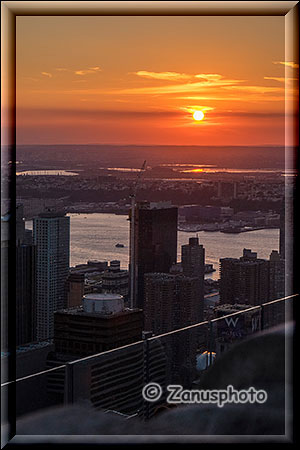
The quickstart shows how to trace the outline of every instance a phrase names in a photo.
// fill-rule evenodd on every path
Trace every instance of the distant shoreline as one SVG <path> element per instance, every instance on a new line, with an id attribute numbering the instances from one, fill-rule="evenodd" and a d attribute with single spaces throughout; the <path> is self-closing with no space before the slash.
<path id="1" fill-rule="evenodd" d="M 247 229 L 243 229 L 239 231 L 235 231 L 231 232 L 220 230 L 222 229 L 214 230 L 205 230 L 201 229 L 201 225 L 192 229 L 184 229 L 178 226 L 177 230 L 181 232 L 188 233 L 195 233 L 199 232 L 212 233 L 221 232 L 225 234 L 238 234 L 247 232 L 263 230 L 268 229 L 279 229 L 279 226 L 264 226 L 251 228 Z M 93 211 L 66 211 L 66 214 L 82 215 L 101 214 L 108 214 L 128 216 L 128 212 L 119 211 L 121 212 L 103 210 L 99 211 L 95 210 Z M 25 216 L 25 221 L 32 221 L 33 217 L 29 218 Z"/>
<path id="2" fill-rule="evenodd" d="M 101 214 L 106 214 L 123 215 L 127 215 L 128 217 L 128 212 L 124 212 L 108 211 L 101 211 L 95 210 L 93 211 L 66 211 L 66 214 L 82 215 Z M 25 217 L 25 221 L 32 221 L 34 216 L 29 218 L 27 217 Z"/>
<path id="3" fill-rule="evenodd" d="M 207 233 L 211 233 L 220 232 L 227 234 L 238 234 L 248 232 L 261 230 L 268 229 L 281 229 L 277 226 L 268 226 L 270 227 L 264 226 L 260 226 L 262 227 L 258 227 L 247 229 L 243 229 L 239 231 L 225 231 L 220 229 L 216 230 L 214 230 L 192 229 L 194 230 L 190 229 L 186 230 L 181 228 L 178 228 L 178 231 L 190 233 L 193 232 L 198 232 L 202 231 Z"/>
<path id="4" fill-rule="evenodd" d="M 175 164 L 179 163 L 190 164 L 206 164 L 235 169 L 259 169 L 267 168 L 285 170 L 285 154 L 293 152 L 292 148 L 281 145 L 258 145 L 254 146 L 236 145 L 217 146 L 181 145 L 176 144 L 166 145 L 159 145 L 131 144 L 127 145 L 99 144 L 23 144 L 17 146 L 17 152 L 16 159 L 26 165 L 33 165 L 35 170 L 46 164 L 53 169 L 70 169 L 70 162 L 74 171 L 76 167 L 94 169 L 98 166 L 117 167 L 121 160 L 127 167 L 140 168 L 143 161 L 147 159 L 147 164 L 153 167 L 162 164 Z"/>

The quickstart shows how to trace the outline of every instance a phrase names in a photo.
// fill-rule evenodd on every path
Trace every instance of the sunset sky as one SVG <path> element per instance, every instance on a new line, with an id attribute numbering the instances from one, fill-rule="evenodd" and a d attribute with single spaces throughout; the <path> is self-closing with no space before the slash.
<path id="1" fill-rule="evenodd" d="M 114 144 L 247 145 L 284 145 L 284 120 L 285 76 L 289 79 L 286 85 L 288 97 L 292 95 L 289 82 L 298 75 L 298 70 L 292 62 L 284 63 L 284 17 L 112 17 L 35 17 L 17 16 L 17 144 Z M 200 121 L 193 120 L 194 111 L 203 111 L 204 119 Z"/>

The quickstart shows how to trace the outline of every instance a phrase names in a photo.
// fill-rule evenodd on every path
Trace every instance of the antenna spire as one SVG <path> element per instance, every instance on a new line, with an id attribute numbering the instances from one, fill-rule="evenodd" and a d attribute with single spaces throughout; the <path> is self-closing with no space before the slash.
<path id="1" fill-rule="evenodd" d="M 136 279 L 137 269 L 136 265 L 135 244 L 135 216 L 136 196 L 138 185 L 141 177 L 145 170 L 146 166 L 146 160 L 145 160 L 137 176 L 136 181 L 133 188 L 133 192 L 130 197 L 131 199 L 131 207 L 130 230 L 130 308 L 133 309 L 135 305 L 136 289 Z"/>

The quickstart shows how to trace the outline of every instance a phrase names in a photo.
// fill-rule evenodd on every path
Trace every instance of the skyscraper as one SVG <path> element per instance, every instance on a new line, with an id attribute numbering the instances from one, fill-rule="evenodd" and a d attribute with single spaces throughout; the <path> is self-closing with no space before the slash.
<path id="1" fill-rule="evenodd" d="M 131 290 L 132 306 L 143 309 L 144 297 L 144 274 L 157 272 L 164 273 L 168 273 L 172 265 L 177 259 L 177 229 L 178 207 L 172 206 L 171 202 L 160 202 L 156 203 L 148 202 L 140 202 L 135 206 L 134 223 L 131 227 L 130 264 Z"/>
<path id="2" fill-rule="evenodd" d="M 10 222 L 11 218 L 9 212 L 5 212 L 7 213 L 2 216 L 1 214 L 1 323 L 1 352 L 8 352 L 10 344 L 8 325 L 9 319 L 13 315 L 8 311 L 10 311 L 8 298 L 11 291 L 10 285 L 8 281 L 8 269 L 11 256 L 10 256 L 14 250 L 10 237 L 11 232 L 10 229 Z M 10 267 L 12 268 L 12 263 Z"/>
<path id="3" fill-rule="evenodd" d="M 220 303 L 257 305 L 267 301 L 268 297 L 268 261 L 263 259 L 258 259 L 256 253 L 244 248 L 242 257 L 238 259 L 236 258 L 224 258 L 220 259 Z"/>
<path id="4" fill-rule="evenodd" d="M 199 322 L 203 320 L 204 288 L 205 259 L 205 250 L 201 244 L 200 246 L 198 237 L 193 237 L 189 239 L 189 244 L 184 245 L 181 247 L 182 251 L 181 259 L 181 263 L 183 271 L 183 274 L 189 277 L 194 277 L 199 278 L 200 282 L 199 284 L 198 299 L 198 309 L 199 307 L 198 316 L 198 320 Z"/>
<path id="5" fill-rule="evenodd" d="M 205 251 L 202 244 L 200 246 L 198 237 L 189 238 L 189 244 L 182 245 L 181 250 L 182 248 L 182 263 L 183 273 L 188 276 L 193 276 L 202 277 L 204 276 L 205 262 Z"/>
<path id="6" fill-rule="evenodd" d="M 274 250 L 270 253 L 269 266 L 269 300 L 273 300 L 284 297 L 285 293 L 285 262 L 280 256 L 279 252 Z"/>
<path id="7" fill-rule="evenodd" d="M 36 340 L 36 306 L 35 287 L 36 265 L 36 248 L 28 238 L 28 232 L 25 228 L 23 204 L 18 204 L 16 207 L 16 346 L 28 343 Z"/>
<path id="8" fill-rule="evenodd" d="M 54 329 L 54 311 L 66 307 L 66 281 L 68 276 L 69 268 L 70 238 L 70 218 L 66 216 L 64 212 L 46 212 L 41 214 L 33 220 L 33 235 L 37 253 L 36 272 L 36 290 L 37 312 L 37 339 L 47 339 L 53 337 Z"/>
<path id="9" fill-rule="evenodd" d="M 144 307 L 145 329 L 156 334 L 160 334 L 194 324 L 199 322 L 199 315 L 202 308 L 199 304 L 199 294 L 201 282 L 199 277 L 190 277 L 180 274 L 150 273 L 145 275 L 145 298 Z M 197 342 L 198 338 L 196 330 L 188 330 L 170 336 L 162 340 L 166 347 L 166 353 L 169 359 L 168 376 L 170 382 L 178 382 L 188 385 L 192 381 L 196 363 L 196 358 Z"/>
<path id="10" fill-rule="evenodd" d="M 280 259 L 279 255 L 277 251 L 271 251 L 270 260 L 256 258 L 257 254 L 248 249 L 244 249 L 242 258 L 224 258 L 220 259 L 220 304 L 241 304 L 258 305 L 267 301 L 282 297 L 284 294 L 284 261 Z"/>
<path id="11" fill-rule="evenodd" d="M 36 305 L 35 286 L 36 264 L 36 250 L 34 245 L 20 244 L 16 246 L 16 346 L 36 341 Z"/>
<path id="12" fill-rule="evenodd" d="M 150 273 L 145 275 L 145 300 L 144 304 L 145 330 L 158 334 L 166 332 L 199 322 L 199 292 L 201 283 L 199 277 L 189 277 L 181 274 L 177 275 L 161 273 Z"/>
<path id="13" fill-rule="evenodd" d="M 280 212 L 280 233 L 279 250 L 281 258 L 285 260 L 285 295 L 289 295 L 298 290 L 294 288 L 296 287 L 298 278 L 293 276 L 294 271 L 295 257 L 295 241 L 297 236 L 295 224 L 295 219 L 296 215 L 294 213 L 296 207 L 295 200 L 296 202 L 295 189 L 296 187 L 291 176 L 291 180 L 286 180 L 285 187 L 285 199 Z"/>
<path id="14" fill-rule="evenodd" d="M 77 366 L 73 375 L 73 386 L 72 393 L 75 398 L 85 398 L 90 400 L 92 405 L 97 409 L 114 410 L 126 414 L 132 414 L 143 408 L 143 399 L 141 394 L 143 385 L 143 358 L 142 331 L 143 315 L 141 310 L 137 309 L 132 310 L 124 307 L 124 298 L 118 294 L 88 294 L 83 296 L 82 306 L 57 311 L 54 315 L 54 335 L 55 351 L 48 356 L 48 367 L 60 365 L 66 361 L 106 351 L 139 341 L 138 344 L 110 353 L 105 354 Z M 50 373 L 48 379 L 48 391 L 62 396 L 64 392 L 64 372 L 63 372 L 59 383 L 56 373 Z"/>
<path id="15" fill-rule="evenodd" d="M 132 310 L 124 308 L 124 300 L 122 296 L 118 294 L 103 293 L 85 294 L 82 300 L 82 306 L 58 310 L 54 315 L 54 336 L 55 348 L 58 353 L 63 353 L 80 356 L 85 356 L 123 346 L 142 339 L 142 311 L 136 309 Z"/>
<path id="16" fill-rule="evenodd" d="M 16 206 L 16 245 L 21 244 L 19 243 L 24 243 L 25 239 L 25 230 L 24 213 L 24 209 L 23 204 L 19 203 Z"/>

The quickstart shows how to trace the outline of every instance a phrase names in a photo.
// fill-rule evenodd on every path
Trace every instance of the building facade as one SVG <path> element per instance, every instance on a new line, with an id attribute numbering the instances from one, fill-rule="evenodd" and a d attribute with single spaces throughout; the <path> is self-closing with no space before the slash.
<path id="1" fill-rule="evenodd" d="M 36 295 L 35 291 L 36 283 L 36 249 L 34 245 L 21 244 L 16 246 L 16 344 L 17 346 L 35 341 L 36 339 Z"/>
<path id="2" fill-rule="evenodd" d="M 191 325 L 200 322 L 200 311 L 204 309 L 199 303 L 199 293 L 201 289 L 200 277 L 190 277 L 179 274 L 150 273 L 145 275 L 145 295 L 144 310 L 145 330 L 150 331 L 157 335 Z M 169 361 L 168 370 L 168 378 L 170 382 L 180 382 L 188 387 L 193 379 L 196 365 L 196 356 L 199 336 L 196 330 L 187 330 L 162 339 L 165 346 Z"/>
<path id="3" fill-rule="evenodd" d="M 173 206 L 170 202 L 160 202 L 156 203 L 148 202 L 140 202 L 135 206 L 134 224 L 131 223 L 130 250 L 130 275 L 134 281 L 131 285 L 131 290 L 133 290 L 133 299 L 134 306 L 143 309 L 144 297 L 144 274 L 149 273 L 159 272 L 162 273 L 168 273 L 171 267 L 177 261 L 177 230 L 178 208 Z"/>
<path id="4" fill-rule="evenodd" d="M 30 236 L 30 231 L 25 229 L 24 212 L 22 204 L 16 204 L 16 211 L 16 279 L 16 346 L 30 343 L 36 340 L 36 297 L 35 293 L 36 289 L 36 248 L 31 241 Z"/>
<path id="5" fill-rule="evenodd" d="M 66 307 L 67 303 L 67 296 L 66 283 L 69 272 L 70 234 L 70 218 L 63 213 L 53 212 L 46 212 L 33 219 L 33 236 L 36 247 L 36 291 L 37 313 L 37 340 L 52 338 L 54 333 L 54 312 L 59 309 Z"/>
<path id="6" fill-rule="evenodd" d="M 242 258 L 224 258 L 220 259 L 220 304 L 244 304 L 254 306 L 282 297 L 284 292 L 284 261 L 281 260 L 277 251 L 272 252 L 269 260 L 257 258 L 257 254 L 248 249 L 244 249 Z"/>
<path id="7" fill-rule="evenodd" d="M 120 261 L 116 260 L 112 260 L 114 261 L 110 261 L 110 264 L 108 268 L 104 273 L 102 277 L 102 288 L 103 292 L 112 293 L 116 293 L 122 295 L 126 299 L 128 298 L 129 286 L 129 271 L 120 269 Z"/>
<path id="8" fill-rule="evenodd" d="M 233 345 L 260 331 L 262 326 L 261 317 L 261 310 L 253 310 L 230 317 L 226 317 L 222 320 L 220 320 L 215 323 L 213 349 L 215 352 L 217 357 L 219 357 Z M 214 314 L 215 318 L 219 318 L 245 310 L 249 308 L 249 305 L 239 304 L 223 304 L 214 308 Z"/>
<path id="9" fill-rule="evenodd" d="M 83 297 L 82 306 L 57 311 L 54 315 L 54 339 L 56 352 L 74 355 L 81 357 L 105 351 L 126 345 L 141 339 L 142 333 L 142 311 L 138 309 L 132 310 L 124 308 L 124 304 L 123 297 L 117 294 L 88 294 Z"/>
<path id="10" fill-rule="evenodd" d="M 199 311 L 198 320 L 200 323 L 203 319 L 204 293 L 204 285 L 205 263 L 205 250 L 203 246 L 199 244 L 199 240 L 197 236 L 189 239 L 189 244 L 183 245 L 181 248 L 181 262 L 183 274 L 189 277 L 195 277 L 200 279 L 198 294 L 198 303 Z"/>
<path id="11" fill-rule="evenodd" d="M 85 279 L 85 277 L 83 273 L 78 273 L 74 272 L 74 273 L 71 272 L 68 277 L 67 280 L 67 308 L 73 308 L 71 307 L 81 306 L 84 293 Z"/>
<path id="12" fill-rule="evenodd" d="M 142 326 L 143 320 L 142 311 L 138 309 L 131 310 L 124 307 L 123 297 L 117 294 L 92 294 L 84 296 L 81 307 L 62 310 L 55 313 L 55 332 L 54 337 L 55 351 L 48 356 L 48 367 L 54 367 L 81 357 L 92 356 L 87 360 L 75 363 L 73 367 L 72 397 L 74 401 L 81 399 L 89 399 L 96 409 L 118 412 L 127 415 L 136 414 L 147 419 L 155 413 L 155 405 L 146 405 L 142 396 L 142 390 L 145 380 L 158 382 L 161 386 L 165 387 L 166 371 L 166 358 L 162 345 L 157 341 L 146 343 L 143 339 Z M 68 388 L 66 384 L 63 369 L 49 373 L 48 379 L 48 392 L 61 397 L 61 402 L 67 393 Z M 93 357 L 96 353 L 107 352 L 107 353 Z M 108 350 L 119 349 L 116 351 L 108 352 Z"/>

